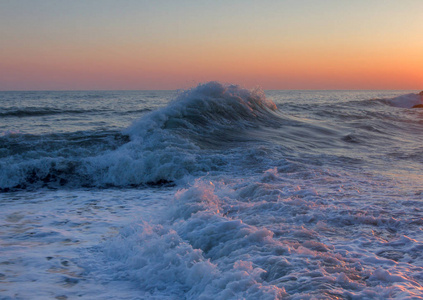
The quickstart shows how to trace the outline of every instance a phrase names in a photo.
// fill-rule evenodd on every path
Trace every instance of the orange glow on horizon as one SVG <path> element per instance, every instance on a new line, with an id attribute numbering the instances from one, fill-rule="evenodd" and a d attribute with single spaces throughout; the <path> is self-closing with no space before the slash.
<path id="1" fill-rule="evenodd" d="M 75 22 L 81 12 L 72 16 L 62 15 L 69 23 L 50 23 L 35 19 L 25 27 L 19 28 L 26 18 L 9 31 L 4 30 L 5 36 L 0 54 L 0 90 L 23 89 L 175 89 L 188 87 L 200 82 L 214 80 L 248 86 L 260 86 L 265 89 L 411 89 L 421 90 L 423 85 L 423 41 L 418 38 L 423 24 L 422 18 L 407 17 L 414 12 L 404 6 L 390 4 L 381 11 L 379 6 L 367 4 L 368 12 L 357 4 L 344 4 L 353 10 L 347 13 L 343 6 L 316 5 L 317 12 L 306 10 L 299 3 L 294 7 L 286 7 L 282 4 L 273 4 L 275 12 L 271 12 L 264 6 L 243 6 L 244 12 L 239 15 L 230 15 L 224 7 L 214 6 L 209 14 L 197 15 L 169 2 L 170 8 L 157 6 L 153 10 L 156 15 L 139 16 L 136 10 L 123 12 L 128 19 L 119 18 L 117 23 L 110 23 L 107 18 L 85 18 L 80 24 Z M 276 12 L 283 8 L 289 11 L 282 19 Z M 180 12 L 185 18 L 172 13 L 164 14 L 169 8 Z M 60 17 L 48 12 L 46 17 L 55 20 Z M 204 3 L 192 9 L 204 12 Z M 256 15 L 256 10 L 265 10 L 268 15 Z M 117 18 L 111 9 L 106 16 Z M 133 4 L 141 9 L 143 4 Z M 423 5 L 415 3 L 416 9 Z"/>
<path id="2" fill-rule="evenodd" d="M 212 80 L 255 86 L 259 85 L 265 89 L 398 89 L 422 89 L 423 81 L 423 60 L 414 52 L 397 54 L 391 53 L 384 55 L 365 55 L 351 51 L 352 53 L 321 50 L 308 53 L 304 51 L 293 49 L 283 52 L 278 49 L 253 49 L 239 53 L 228 53 L 230 48 L 218 48 L 209 53 L 187 48 L 167 53 L 162 49 L 152 49 L 137 51 L 131 48 L 113 52 L 100 52 L 90 49 L 84 52 L 61 52 L 49 51 L 31 56 L 6 57 L 2 59 L 1 70 L 7 70 L 7 74 L 0 74 L 11 81 L 22 81 L 34 86 L 59 82 L 72 83 L 75 89 L 131 89 L 162 88 L 174 89 L 187 87 L 196 83 Z"/>

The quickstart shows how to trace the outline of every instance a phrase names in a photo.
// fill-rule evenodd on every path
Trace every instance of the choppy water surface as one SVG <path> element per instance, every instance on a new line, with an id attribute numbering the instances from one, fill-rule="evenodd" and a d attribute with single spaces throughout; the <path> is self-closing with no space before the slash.
<path id="1" fill-rule="evenodd" d="M 423 298 L 423 268 L 422 155 L 423 109 L 416 107 L 423 102 L 415 91 L 253 91 L 213 82 L 186 91 L 64 92 L 0 92 L 0 299 L 112 299 L 350 299 Z"/>

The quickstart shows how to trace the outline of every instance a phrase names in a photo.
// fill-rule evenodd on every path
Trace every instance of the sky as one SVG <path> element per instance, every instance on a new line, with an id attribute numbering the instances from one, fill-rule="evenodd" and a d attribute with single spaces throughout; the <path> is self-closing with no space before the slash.
<path id="1" fill-rule="evenodd" d="M 243 1 L 239 0 L 190 1 L 186 0 L 114 0 L 0 0 L 0 90 L 133 90 L 182 89 L 212 80 L 266 89 L 368 89 L 423 90 L 423 0 L 278 0 Z"/>

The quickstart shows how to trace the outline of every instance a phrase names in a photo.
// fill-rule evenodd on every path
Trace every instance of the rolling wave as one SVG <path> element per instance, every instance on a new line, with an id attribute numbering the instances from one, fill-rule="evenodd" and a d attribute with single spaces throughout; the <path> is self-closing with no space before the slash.
<path id="1" fill-rule="evenodd" d="M 262 126 L 271 126 L 281 120 L 277 113 L 276 105 L 265 97 L 263 92 L 258 90 L 251 91 L 232 85 L 224 85 L 214 81 L 183 92 L 166 107 L 146 114 L 123 132 L 131 140 L 116 149 L 107 150 L 103 149 L 100 154 L 94 155 L 82 148 L 78 148 L 69 156 L 63 155 L 63 149 L 55 149 L 51 152 L 46 149 L 32 149 L 26 155 L 18 154 L 9 156 L 0 163 L 0 191 L 7 191 L 19 189 L 49 187 L 56 188 L 61 186 L 76 187 L 107 187 L 114 186 L 123 187 L 138 186 L 146 184 L 165 184 L 182 181 L 187 177 L 214 171 L 230 166 L 235 155 L 241 160 L 242 153 L 209 149 L 198 141 L 203 140 L 211 141 L 221 138 L 231 140 L 237 135 L 242 136 L 242 131 L 248 128 L 256 128 Z"/>

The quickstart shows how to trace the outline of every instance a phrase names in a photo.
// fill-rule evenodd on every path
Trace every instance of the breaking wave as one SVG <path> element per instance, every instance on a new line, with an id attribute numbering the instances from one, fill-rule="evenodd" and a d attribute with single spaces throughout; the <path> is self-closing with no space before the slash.
<path id="1" fill-rule="evenodd" d="M 183 92 L 172 101 L 168 106 L 146 114 L 122 133 L 131 139 L 116 149 L 98 149 L 97 155 L 91 155 L 97 148 L 88 151 L 86 147 L 76 147 L 72 141 L 60 138 L 61 142 L 56 148 L 49 151 L 45 148 L 37 149 L 31 148 L 6 157 L 0 165 L 0 190 L 5 191 L 17 189 L 66 186 L 71 187 L 90 187 L 137 186 L 145 184 L 165 184 L 173 182 L 179 182 L 188 176 L 201 174 L 221 169 L 230 164 L 231 159 L 227 159 L 228 153 L 222 152 L 222 142 L 227 141 L 240 140 L 246 130 L 266 126 L 277 126 L 281 119 L 277 112 L 276 105 L 259 90 L 252 91 L 233 85 L 224 85 L 214 81 Z M 28 143 L 28 139 L 19 143 L 14 136 L 4 136 L 8 143 L 13 139 L 21 146 Z M 55 140 L 59 137 L 51 137 L 47 144 Z"/>

